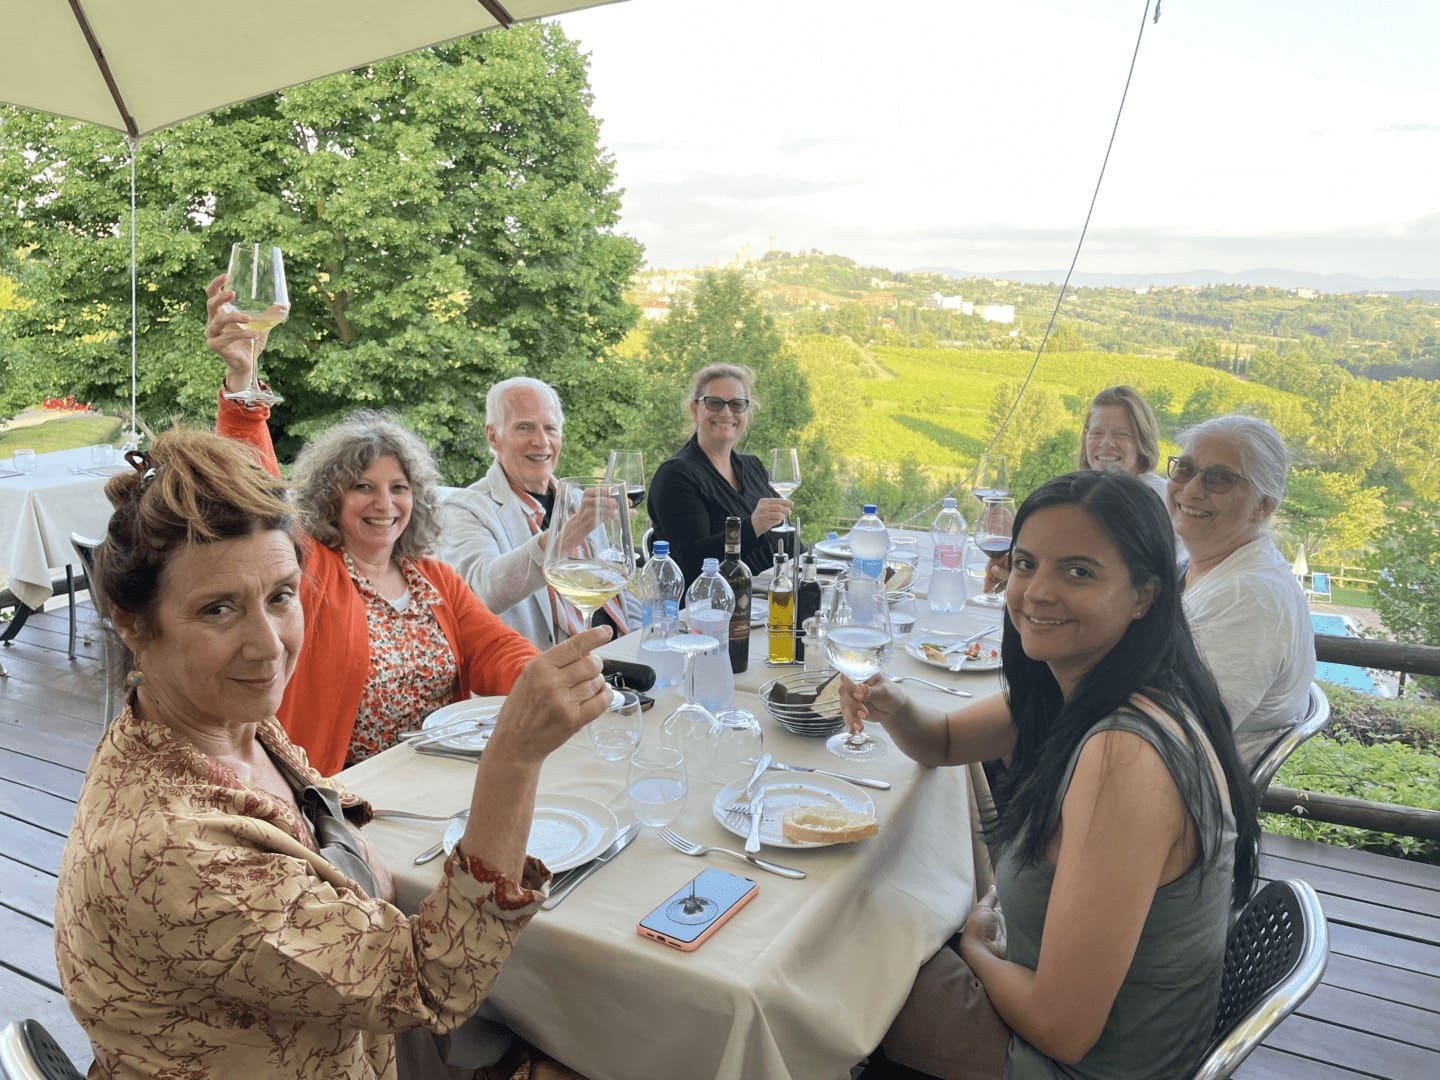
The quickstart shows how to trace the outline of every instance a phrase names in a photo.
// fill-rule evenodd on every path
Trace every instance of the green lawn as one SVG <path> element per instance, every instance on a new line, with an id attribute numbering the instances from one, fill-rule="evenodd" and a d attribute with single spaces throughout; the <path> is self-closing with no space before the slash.
<path id="1" fill-rule="evenodd" d="M 17 427 L 0 432 L 0 458 L 8 458 L 15 449 L 32 449 L 39 453 L 117 442 L 122 428 L 122 421 L 118 418 L 94 414 L 74 414 L 69 416 L 57 416 L 37 425 Z"/>

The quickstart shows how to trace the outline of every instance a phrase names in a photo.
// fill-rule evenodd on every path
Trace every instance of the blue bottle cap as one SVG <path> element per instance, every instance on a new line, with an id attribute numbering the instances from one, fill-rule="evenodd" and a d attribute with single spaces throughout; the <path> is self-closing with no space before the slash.
<path id="1" fill-rule="evenodd" d="M 668 541 L 662 540 L 655 540 L 652 545 L 652 551 L 653 557 L 666 557 L 669 553 L 669 545 Z"/>

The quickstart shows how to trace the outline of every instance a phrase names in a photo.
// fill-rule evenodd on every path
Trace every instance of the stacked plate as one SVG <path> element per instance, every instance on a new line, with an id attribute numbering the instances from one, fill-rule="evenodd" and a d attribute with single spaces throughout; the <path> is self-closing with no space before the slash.
<path id="1" fill-rule="evenodd" d="M 759 689 L 759 695 L 768 713 L 784 729 L 794 734 L 812 737 L 827 737 L 843 729 L 838 692 L 839 686 L 837 673 L 829 669 L 820 671 L 795 672 L 781 676 L 766 683 Z"/>

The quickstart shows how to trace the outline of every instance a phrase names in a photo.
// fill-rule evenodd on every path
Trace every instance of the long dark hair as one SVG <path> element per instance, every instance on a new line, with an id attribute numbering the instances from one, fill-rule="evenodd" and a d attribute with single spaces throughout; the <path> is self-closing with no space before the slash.
<path id="1" fill-rule="evenodd" d="M 1047 664 L 1027 657 L 1007 608 L 1004 618 L 1002 657 L 1007 697 L 1018 736 L 1009 769 L 996 794 L 1002 809 L 991 836 L 1001 844 L 1016 844 L 1019 855 L 1028 861 L 1041 860 L 1053 820 L 1054 798 L 1073 753 L 1096 723 L 1127 705 L 1132 693 L 1142 693 L 1176 716 L 1188 713 L 1205 733 L 1224 771 L 1238 835 L 1234 864 L 1234 895 L 1238 904 L 1249 897 L 1255 878 L 1259 833 L 1253 789 L 1236 750 L 1229 717 L 1212 676 L 1197 652 L 1181 605 L 1173 529 L 1161 502 L 1146 484 L 1124 473 L 1083 471 L 1056 477 L 1031 493 L 1016 514 L 1013 532 L 1018 539 L 1029 516 L 1042 509 L 1077 505 L 1096 522 L 1119 551 L 1136 588 L 1153 582 L 1156 593 L 1144 617 L 1133 620 L 1118 643 L 1081 679 L 1067 702 Z M 1204 860 L 1214 859 L 1218 849 L 1219 807 L 1210 816 L 1216 827 L 1199 835 Z M 1203 777 L 1211 774 L 1203 748 L 1192 737 L 1190 750 Z M 1159 729 L 1148 716 L 1137 713 L 1142 722 Z"/>

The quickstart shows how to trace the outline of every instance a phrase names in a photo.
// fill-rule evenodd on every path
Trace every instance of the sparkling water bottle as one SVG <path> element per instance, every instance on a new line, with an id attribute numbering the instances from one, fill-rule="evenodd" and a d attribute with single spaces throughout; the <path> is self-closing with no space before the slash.
<path id="1" fill-rule="evenodd" d="M 943 501 L 942 509 L 932 523 L 930 531 L 933 546 L 932 565 L 928 589 L 929 608 L 935 613 L 951 613 L 963 610 L 966 602 L 965 555 L 967 532 L 966 523 L 958 508 L 954 497 L 946 497 Z"/>
<path id="2" fill-rule="evenodd" d="M 878 581 L 883 579 L 886 555 L 889 547 L 888 529 L 878 515 L 876 505 L 866 504 L 861 517 L 852 528 L 849 535 L 849 544 L 852 555 L 852 577 L 867 578 Z"/>
<path id="3" fill-rule="evenodd" d="M 640 661 L 656 671 L 655 688 L 665 688 L 679 683 L 683 670 L 683 658 L 666 646 L 666 639 L 678 632 L 680 602 L 684 592 L 683 573 L 670 556 L 668 541 L 658 540 L 653 543 L 653 555 L 636 577 L 630 589 L 641 609 Z"/>
<path id="4" fill-rule="evenodd" d="M 734 673 L 731 667 L 728 643 L 730 618 L 735 603 L 733 591 L 718 571 L 719 559 L 706 558 L 702 565 L 702 573 L 692 584 L 686 595 L 686 608 L 692 632 L 706 635 L 716 639 L 717 646 L 695 657 L 695 683 L 697 700 L 708 710 L 713 713 L 730 706 L 734 692 Z"/>

